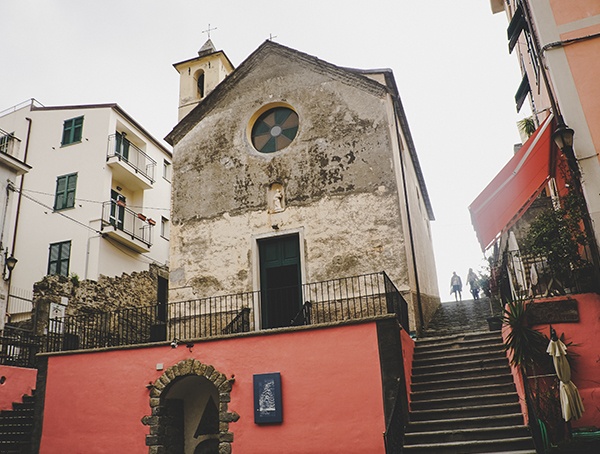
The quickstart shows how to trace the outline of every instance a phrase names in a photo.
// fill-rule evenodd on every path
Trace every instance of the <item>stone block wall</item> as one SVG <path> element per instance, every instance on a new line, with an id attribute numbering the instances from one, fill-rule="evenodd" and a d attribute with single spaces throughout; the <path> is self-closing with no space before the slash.
<path id="1" fill-rule="evenodd" d="M 107 312 L 122 308 L 146 306 L 153 304 L 157 301 L 158 276 L 168 279 L 168 268 L 151 264 L 148 271 L 134 272 L 130 274 L 124 273 L 120 276 L 114 277 L 100 276 L 98 281 L 88 280 L 79 281 L 76 277 L 70 277 L 55 275 L 45 277 L 40 281 L 34 284 L 33 309 L 34 327 L 36 334 L 43 335 L 48 323 L 52 303 L 62 304 L 68 300 L 64 315 L 80 315 Z"/>

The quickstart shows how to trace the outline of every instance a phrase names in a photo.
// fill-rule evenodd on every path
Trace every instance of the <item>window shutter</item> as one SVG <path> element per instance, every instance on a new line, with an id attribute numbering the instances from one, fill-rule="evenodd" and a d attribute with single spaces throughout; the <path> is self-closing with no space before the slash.
<path id="1" fill-rule="evenodd" d="M 68 175 L 67 179 L 66 200 L 65 207 L 74 207 L 75 203 L 75 197 L 77 178 L 77 174 Z"/>
<path id="2" fill-rule="evenodd" d="M 81 141 L 82 135 L 83 121 L 83 117 L 78 117 L 73 120 L 74 124 L 73 129 L 73 137 L 72 142 L 77 142 Z"/>
<path id="3" fill-rule="evenodd" d="M 64 208 L 65 195 L 67 183 L 67 176 L 57 177 L 57 184 L 55 198 L 55 204 L 54 209 L 57 210 Z"/>

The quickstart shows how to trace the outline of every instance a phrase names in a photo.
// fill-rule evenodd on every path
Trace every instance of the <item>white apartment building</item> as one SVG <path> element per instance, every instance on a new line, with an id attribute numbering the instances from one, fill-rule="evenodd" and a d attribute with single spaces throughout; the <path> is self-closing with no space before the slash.
<path id="1" fill-rule="evenodd" d="M 6 318 L 6 309 L 9 292 L 9 282 L 11 274 L 10 268 L 15 264 L 13 257 L 9 255 L 8 246 L 12 244 L 14 237 L 16 215 L 15 215 L 14 192 L 8 189 L 14 186 L 17 177 L 24 174 L 31 168 L 19 159 L 15 157 L 18 153 L 21 145 L 20 140 L 8 132 L 0 129 L 0 206 L 2 207 L 0 213 L 0 265 L 2 268 L 2 277 L 0 287 L 0 331 L 3 330 Z"/>
<path id="2" fill-rule="evenodd" d="M 150 263 L 167 264 L 169 253 L 169 235 L 171 184 L 171 152 L 116 104 L 108 104 L 46 107 L 33 100 L 0 113 L 0 128 L 20 143 L 14 157 L 32 167 L 28 173 L 15 179 L 12 201 L 15 212 L 15 236 L 10 242 L 4 242 L 5 255 L 15 257 L 18 261 L 11 275 L 7 312 L 12 322 L 28 317 L 32 306 L 30 300 L 33 284 L 48 274 L 59 274 L 75 279 L 96 279 L 101 275 L 111 276 L 146 270 Z"/>

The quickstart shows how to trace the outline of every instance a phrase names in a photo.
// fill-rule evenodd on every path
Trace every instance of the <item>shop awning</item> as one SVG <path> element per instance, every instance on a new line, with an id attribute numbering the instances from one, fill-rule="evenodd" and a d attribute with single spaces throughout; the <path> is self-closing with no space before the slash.
<path id="1" fill-rule="evenodd" d="M 472 203 L 469 207 L 472 223 L 476 232 L 478 240 L 483 250 L 488 248 L 498 235 L 510 228 L 535 199 L 553 173 L 551 162 L 553 121 L 550 115 Z"/>

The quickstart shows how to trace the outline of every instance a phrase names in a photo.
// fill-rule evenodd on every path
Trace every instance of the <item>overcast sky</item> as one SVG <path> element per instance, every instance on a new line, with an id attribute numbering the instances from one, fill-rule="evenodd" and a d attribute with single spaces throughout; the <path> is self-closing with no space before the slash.
<path id="1" fill-rule="evenodd" d="M 237 66 L 271 34 L 277 42 L 340 66 L 364 69 L 391 68 L 394 72 L 437 219 L 432 223 L 441 301 L 449 300 L 449 282 L 453 269 L 464 279 L 469 266 L 477 270 L 484 262 L 466 208 L 512 155 L 513 143 L 521 142 L 515 122 L 525 115 L 515 113 L 514 97 L 520 78 L 516 57 L 507 53 L 505 14 L 492 15 L 488 0 L 433 0 L 305 1 L 223 0 L 215 1 L 181 0 L 0 0 L 2 68 L 0 72 L 0 111 L 33 97 L 46 106 L 116 102 L 156 137 L 163 138 L 177 122 L 178 74 L 171 64 L 194 57 L 207 38 L 205 31 L 210 23 L 212 41 Z"/>

